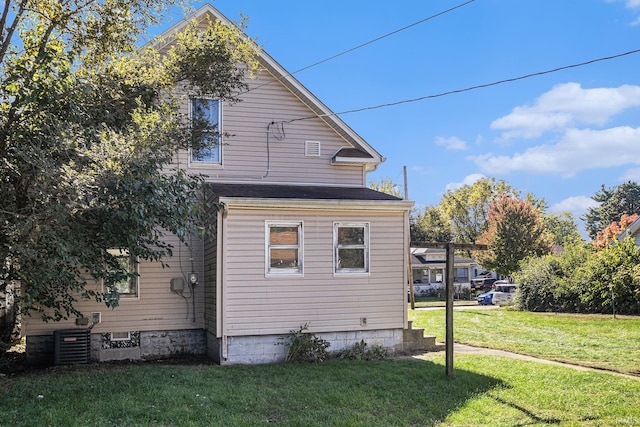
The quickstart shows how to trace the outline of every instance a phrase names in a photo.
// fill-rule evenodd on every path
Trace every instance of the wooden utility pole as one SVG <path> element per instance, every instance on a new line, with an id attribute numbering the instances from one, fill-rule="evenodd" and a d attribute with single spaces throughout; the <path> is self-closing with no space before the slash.
<path id="1" fill-rule="evenodd" d="M 411 240 L 410 226 L 409 222 L 406 226 L 406 230 L 408 234 L 409 245 L 409 249 L 407 258 L 408 266 L 408 270 L 407 275 L 409 283 L 409 300 L 411 309 L 414 310 L 415 308 L 415 301 L 414 288 L 412 267 Z M 404 200 L 409 200 L 408 193 L 408 188 L 407 167 L 403 165 L 404 185 Z M 408 217 L 407 216 L 407 221 L 410 221 Z"/>
<path id="2" fill-rule="evenodd" d="M 454 290 L 454 279 L 455 275 L 454 268 L 455 249 L 472 250 L 488 250 L 487 245 L 481 244 L 457 244 L 453 242 L 437 243 L 411 242 L 410 247 L 419 247 L 445 249 L 446 253 L 446 310 L 445 314 L 446 318 L 445 350 L 446 358 L 446 375 L 453 378 L 454 372 L 454 341 L 453 324 Z"/>

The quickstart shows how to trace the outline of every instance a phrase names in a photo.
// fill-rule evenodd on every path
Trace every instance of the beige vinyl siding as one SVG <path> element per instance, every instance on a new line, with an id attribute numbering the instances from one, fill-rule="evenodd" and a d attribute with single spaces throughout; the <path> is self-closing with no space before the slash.
<path id="1" fill-rule="evenodd" d="M 311 212 L 307 211 L 235 210 L 231 206 L 225 220 L 224 245 L 226 263 L 224 276 L 225 302 L 224 334 L 230 336 L 286 333 L 308 322 L 311 330 L 321 332 L 372 329 L 403 328 L 406 299 L 404 263 L 405 237 L 399 230 L 404 230 L 404 212 L 349 212 L 331 211 Z M 265 264 L 264 220 L 303 221 L 304 277 L 265 277 Z M 370 223 L 370 275 L 333 275 L 333 221 L 366 222 Z M 361 326 L 361 318 L 367 318 L 366 328 Z"/>
<path id="2" fill-rule="evenodd" d="M 80 300 L 76 305 L 77 309 L 91 320 L 91 312 L 101 312 L 102 322 L 93 327 L 92 333 L 138 331 L 170 330 L 203 328 L 204 311 L 204 290 L 205 286 L 202 262 L 202 242 L 193 241 L 194 255 L 194 267 L 200 277 L 200 284 L 195 287 L 196 323 L 193 322 L 192 303 L 190 298 L 186 299 L 170 290 L 170 280 L 174 277 L 178 277 L 191 271 L 190 251 L 184 246 L 179 248 L 179 240 L 173 237 L 173 242 L 176 246 L 173 257 L 166 260 L 169 268 L 163 268 L 161 264 L 156 262 L 141 262 L 139 266 L 139 298 L 121 298 L 119 306 L 114 309 L 108 308 L 101 302 Z M 26 318 L 23 323 L 25 335 L 40 335 L 49 334 L 58 329 L 76 328 L 75 317 L 59 322 L 43 323 L 36 313 L 33 318 Z M 188 284 L 185 284 L 185 296 L 189 296 Z M 97 283 L 88 285 L 100 289 L 101 285 Z"/>
<path id="3" fill-rule="evenodd" d="M 350 145 L 320 118 L 284 123 L 284 139 L 278 140 L 272 132 L 269 136 L 269 156 L 267 156 L 267 126 L 272 122 L 287 121 L 304 117 L 314 116 L 313 112 L 299 99 L 280 83 L 267 70 L 262 70 L 257 73 L 257 79 L 249 81 L 251 90 L 241 96 L 243 101 L 235 104 L 223 103 L 222 110 L 222 131 L 232 135 L 224 139 L 222 149 L 222 165 L 205 165 L 191 164 L 189 168 L 193 172 L 207 174 L 212 181 L 255 181 L 277 183 L 314 184 L 352 186 L 363 186 L 367 184 L 363 165 L 331 165 L 331 157 L 341 148 Z M 305 144 L 307 140 L 321 141 L 321 157 L 305 156 Z M 182 169 L 189 166 L 188 152 L 182 151 L 176 160 Z M 188 114 L 188 100 L 184 97 L 182 113 Z"/>
<path id="4" fill-rule="evenodd" d="M 204 288 L 205 318 L 205 328 L 209 331 L 217 335 L 218 316 L 218 282 L 217 278 L 218 274 L 218 231 L 220 228 L 218 225 L 221 219 L 216 211 L 212 219 L 216 229 L 213 236 L 205 240 L 204 245 L 204 277 L 205 281 Z M 209 202 L 213 202 L 211 194 L 209 195 Z"/>

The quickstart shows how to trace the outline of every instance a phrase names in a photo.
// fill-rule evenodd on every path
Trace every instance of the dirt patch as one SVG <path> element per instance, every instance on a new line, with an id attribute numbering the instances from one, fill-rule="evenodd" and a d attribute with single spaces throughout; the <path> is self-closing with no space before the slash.
<path id="1" fill-rule="evenodd" d="M 5 377 L 21 375 L 38 372 L 39 371 L 85 369 L 109 369 L 125 365 L 140 364 L 179 365 L 212 365 L 216 363 L 204 355 L 184 354 L 180 354 L 157 358 L 152 358 L 132 361 L 132 360 L 101 362 L 91 362 L 86 364 L 64 365 L 53 365 L 49 363 L 42 363 L 38 364 L 28 363 L 24 349 L 17 346 L 0 355 L 0 377 Z"/>

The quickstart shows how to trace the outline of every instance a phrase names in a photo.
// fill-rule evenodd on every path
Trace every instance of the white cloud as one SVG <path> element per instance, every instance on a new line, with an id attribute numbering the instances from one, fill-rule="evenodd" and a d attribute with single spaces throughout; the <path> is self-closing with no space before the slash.
<path id="1" fill-rule="evenodd" d="M 640 8 L 640 0 L 608 0 L 606 1 L 610 3 L 613 2 L 623 2 L 628 9 L 635 9 Z"/>
<path id="2" fill-rule="evenodd" d="M 620 178 L 619 176 L 619 180 L 623 182 L 630 181 L 640 182 L 640 168 L 631 168 L 633 169 L 628 169 Z"/>
<path id="3" fill-rule="evenodd" d="M 510 156 L 495 156 L 491 154 L 482 155 L 473 160 L 483 172 L 494 174 L 506 173 L 520 171 L 535 173 L 560 175 L 566 177 L 570 177 L 583 170 L 598 169 L 610 167 L 620 167 L 626 165 L 640 165 L 640 128 L 634 128 L 626 126 L 602 130 L 582 129 L 568 129 L 557 144 L 549 145 L 540 145 Z"/>
<path id="4" fill-rule="evenodd" d="M 436 139 L 436 144 L 444 147 L 448 150 L 466 150 L 467 148 L 466 142 L 456 137 L 447 137 L 449 138 L 438 136 Z"/>
<path id="5" fill-rule="evenodd" d="M 482 174 L 472 174 L 465 177 L 462 182 L 454 183 L 450 183 L 446 185 L 446 191 L 452 190 L 456 190 L 466 185 L 472 185 L 477 181 L 481 179 L 486 178 L 486 176 Z"/>
<path id="6" fill-rule="evenodd" d="M 579 83 L 563 83 L 555 86 L 549 91 L 537 98 L 533 106 L 528 105 L 515 107 L 511 113 L 496 120 L 491 123 L 491 129 L 504 131 L 502 136 L 505 140 L 517 137 L 526 138 L 535 138 L 549 131 L 558 131 L 570 126 L 583 125 L 603 125 L 613 116 L 620 113 L 629 108 L 640 106 L 640 86 L 632 85 L 623 85 L 617 88 L 605 88 L 583 89 Z"/>
<path id="7" fill-rule="evenodd" d="M 640 0 L 605 0 L 609 3 L 616 2 L 620 2 L 624 3 L 626 8 L 635 11 L 639 9 L 640 9 Z M 635 20 L 630 23 L 631 26 L 635 26 L 640 25 L 640 17 L 636 17 Z"/>
<path id="8" fill-rule="evenodd" d="M 551 206 L 548 210 L 553 213 L 571 212 L 574 216 L 578 217 L 586 213 L 589 208 L 595 207 L 600 204 L 591 198 L 586 196 L 580 196 L 575 196 L 567 198 Z"/>

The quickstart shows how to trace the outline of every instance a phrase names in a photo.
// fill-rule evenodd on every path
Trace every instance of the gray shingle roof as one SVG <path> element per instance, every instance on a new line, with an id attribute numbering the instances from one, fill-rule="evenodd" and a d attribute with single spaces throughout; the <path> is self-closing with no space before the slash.
<path id="1" fill-rule="evenodd" d="M 392 201 L 400 201 L 403 199 L 367 188 L 359 187 L 304 186 L 296 185 L 247 184 L 207 183 L 207 185 L 212 192 L 219 197 L 240 198 L 271 199 L 295 199 L 318 200 L 335 200 Z"/>

